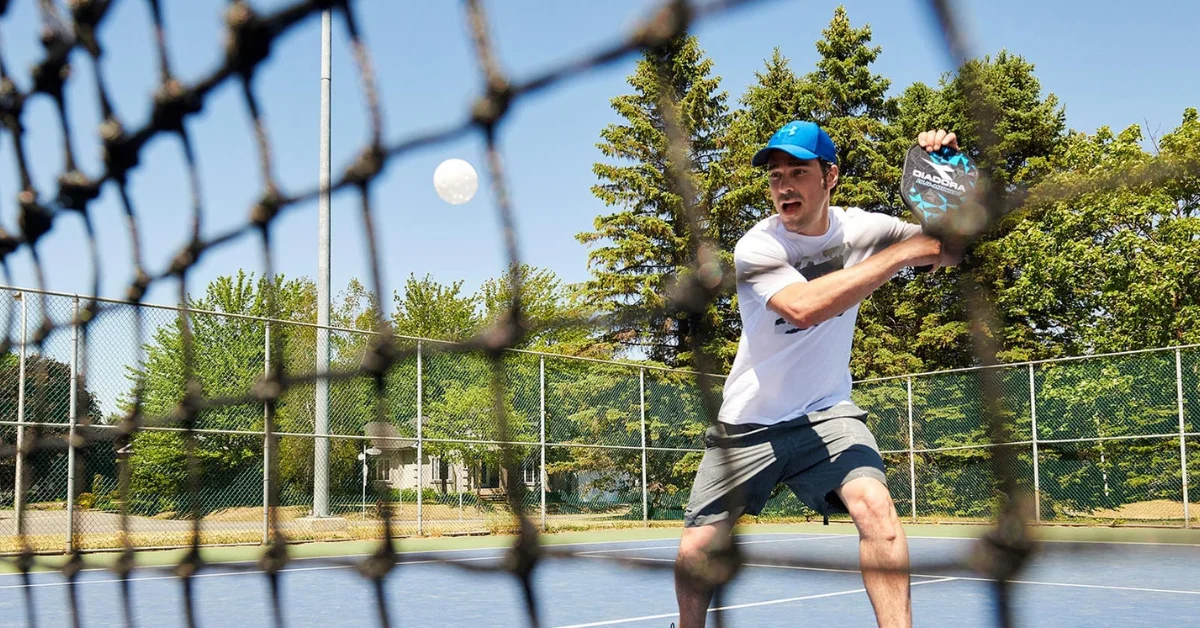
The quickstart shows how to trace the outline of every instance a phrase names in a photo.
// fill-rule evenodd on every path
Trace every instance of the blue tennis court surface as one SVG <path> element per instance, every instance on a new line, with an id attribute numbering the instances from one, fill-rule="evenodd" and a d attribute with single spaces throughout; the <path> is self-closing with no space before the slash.
<path id="1" fill-rule="evenodd" d="M 1015 590 L 1019 626 L 1072 627 L 1115 626 L 1119 627 L 1200 625 L 1200 545 L 1089 543 L 1051 543 L 1056 551 L 1041 555 L 1020 576 Z M 874 626 L 874 618 L 858 572 L 763 566 L 754 559 L 813 558 L 857 562 L 857 536 L 782 533 L 742 535 L 747 564 L 718 609 L 729 626 L 780 626 L 801 625 Z M 667 626 L 677 619 L 671 570 L 645 570 L 604 560 L 617 556 L 648 564 L 671 565 L 677 545 L 676 538 L 565 546 L 584 555 L 580 559 L 543 561 L 534 578 L 545 626 L 580 628 L 604 626 Z M 386 583 L 394 625 L 466 627 L 527 625 L 518 584 L 510 575 L 469 573 L 446 564 L 409 561 L 397 567 Z M 283 576 L 285 618 L 289 626 L 377 625 L 371 584 L 351 569 L 316 565 L 297 558 Z M 967 572 L 914 574 L 912 594 L 915 626 L 992 626 L 991 583 Z M 271 626 L 272 622 L 267 580 L 259 574 L 223 571 L 214 566 L 195 581 L 200 626 Z M 171 575 L 141 576 L 132 584 L 138 626 L 184 626 L 180 581 Z M 85 626 L 122 626 L 120 588 L 110 571 L 84 571 L 78 588 Z M 33 589 L 40 627 L 68 625 L 67 587 L 58 573 L 35 574 Z M 24 588 L 17 575 L 0 575 L 0 625 L 25 626 Z M 967 539 L 909 537 L 914 563 L 961 556 L 971 544 Z M 436 552 L 439 559 L 485 565 L 502 555 L 502 548 Z"/>

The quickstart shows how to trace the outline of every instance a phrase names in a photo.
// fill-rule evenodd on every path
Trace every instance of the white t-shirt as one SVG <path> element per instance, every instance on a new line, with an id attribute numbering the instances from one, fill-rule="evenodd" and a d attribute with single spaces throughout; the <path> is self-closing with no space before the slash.
<path id="1" fill-rule="evenodd" d="M 728 423 L 774 424 L 850 401 L 851 380 L 849 361 L 859 303 L 833 318 L 805 329 L 797 329 L 767 307 L 768 300 L 786 286 L 799 281 L 807 281 L 856 264 L 893 243 L 920 233 L 920 227 L 890 216 L 854 208 L 829 207 L 829 229 L 821 236 L 806 236 L 787 231 L 776 214 L 759 222 L 738 241 L 734 254 L 739 308 L 743 325 L 737 352 L 725 385 L 719 420 Z"/>

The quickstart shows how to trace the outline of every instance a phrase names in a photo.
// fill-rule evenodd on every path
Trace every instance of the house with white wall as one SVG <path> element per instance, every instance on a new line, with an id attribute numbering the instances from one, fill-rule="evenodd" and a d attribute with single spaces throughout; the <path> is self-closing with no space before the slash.
<path id="1" fill-rule="evenodd" d="M 365 425 L 365 435 L 369 438 L 370 446 L 382 452 L 377 456 L 372 456 L 368 464 L 372 478 L 378 485 L 391 489 L 433 489 L 441 493 L 473 492 L 482 495 L 503 493 L 505 473 L 499 465 L 487 460 L 474 459 L 466 455 L 456 455 L 453 460 L 431 455 L 428 449 L 423 448 L 421 465 L 417 463 L 417 439 L 402 434 L 395 424 L 384 422 L 372 422 Z M 537 465 L 527 464 L 521 470 L 521 481 L 529 488 L 537 486 Z"/>

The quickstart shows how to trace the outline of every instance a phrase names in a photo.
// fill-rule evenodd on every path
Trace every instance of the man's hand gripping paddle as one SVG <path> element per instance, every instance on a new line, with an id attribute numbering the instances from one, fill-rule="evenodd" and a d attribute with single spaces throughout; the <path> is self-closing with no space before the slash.
<path id="1" fill-rule="evenodd" d="M 947 146 L 931 152 L 920 146 L 913 146 L 906 155 L 901 183 L 901 196 L 906 206 L 921 225 L 923 232 L 940 240 L 956 257 L 960 257 L 969 241 L 978 233 L 986 222 L 986 213 L 979 202 L 983 192 L 978 167 L 966 154 Z M 928 272 L 932 266 L 918 267 L 916 272 Z"/>

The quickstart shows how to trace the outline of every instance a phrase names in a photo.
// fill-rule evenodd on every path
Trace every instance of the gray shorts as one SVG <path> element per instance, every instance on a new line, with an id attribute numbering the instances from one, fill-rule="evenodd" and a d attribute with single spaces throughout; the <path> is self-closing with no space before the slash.
<path id="1" fill-rule="evenodd" d="M 709 428 L 705 436 L 707 448 L 699 467 L 684 515 L 685 527 L 703 526 L 728 519 L 735 521 L 743 514 L 758 515 L 777 485 L 785 483 L 805 505 L 827 518 L 831 514 L 848 512 L 834 490 L 850 481 L 862 477 L 873 477 L 886 485 L 884 464 L 875 439 L 865 424 L 865 411 L 855 416 L 841 416 L 814 421 L 806 417 L 768 426 L 720 424 Z"/>

